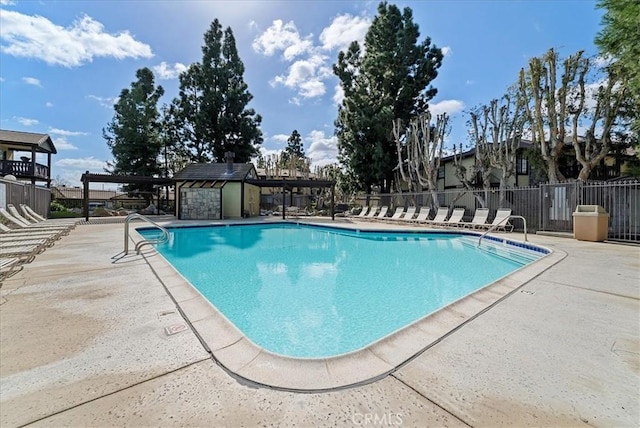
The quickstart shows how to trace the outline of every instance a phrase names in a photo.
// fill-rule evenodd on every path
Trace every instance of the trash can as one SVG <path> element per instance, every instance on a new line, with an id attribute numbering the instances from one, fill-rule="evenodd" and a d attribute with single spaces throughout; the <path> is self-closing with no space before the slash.
<path id="1" fill-rule="evenodd" d="M 578 205 L 573 215 L 573 224 L 574 238 L 578 240 L 587 241 L 605 241 L 608 236 L 608 225 L 609 215 L 602 206 L 596 205 Z"/>

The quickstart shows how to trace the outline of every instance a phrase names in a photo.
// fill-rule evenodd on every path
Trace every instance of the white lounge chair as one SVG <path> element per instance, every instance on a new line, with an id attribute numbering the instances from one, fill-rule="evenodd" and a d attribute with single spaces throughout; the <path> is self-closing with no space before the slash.
<path id="1" fill-rule="evenodd" d="M 37 238 L 42 239 L 49 239 L 50 241 L 54 241 L 60 239 L 60 237 L 66 234 L 66 230 L 50 230 L 34 228 L 22 228 L 12 229 L 5 225 L 0 222 L 0 237 L 8 236 L 19 237 L 27 237 L 35 239 Z"/>
<path id="2" fill-rule="evenodd" d="M 365 218 L 372 218 L 376 215 L 378 211 L 378 207 L 377 206 L 375 207 L 371 207 L 369 212 L 365 215 Z"/>
<path id="3" fill-rule="evenodd" d="M 58 230 L 62 230 L 67 231 L 76 226 L 66 225 L 42 224 L 39 223 L 37 224 L 28 223 L 17 218 L 11 214 L 4 208 L 0 207 L 0 215 L 13 224 L 18 227 L 25 229 Z"/>
<path id="4" fill-rule="evenodd" d="M 405 208 L 403 207 L 397 207 L 392 216 L 387 219 L 387 220 L 391 220 L 393 221 L 397 220 L 402 217 L 402 216 L 405 212 Z"/>
<path id="5" fill-rule="evenodd" d="M 413 216 L 414 216 L 416 211 L 416 207 L 415 206 L 411 206 L 407 208 L 407 209 L 404 216 L 399 218 L 399 220 L 404 221 L 409 221 L 413 220 Z"/>
<path id="6" fill-rule="evenodd" d="M 0 282 L 5 279 L 19 272 L 24 267 L 22 266 L 25 262 L 25 259 L 18 257 L 4 257 L 0 259 Z"/>
<path id="7" fill-rule="evenodd" d="M 435 218 L 431 223 L 437 226 L 448 227 L 455 227 L 459 225 L 464 216 L 465 212 L 465 208 L 454 208 L 454 209 L 448 219 L 440 222 L 435 222 Z"/>
<path id="8" fill-rule="evenodd" d="M 431 224 L 436 224 L 444 222 L 447 218 L 449 212 L 449 208 L 447 207 L 439 207 L 433 220 L 428 220 L 424 223 Z"/>
<path id="9" fill-rule="evenodd" d="M 497 210 L 492 223 L 483 225 L 480 227 L 487 229 L 493 228 L 493 230 L 508 231 L 510 232 L 513 231 L 513 226 L 509 222 L 509 217 L 511 216 L 512 210 L 509 208 L 501 208 Z"/>
<path id="10" fill-rule="evenodd" d="M 379 213 L 374 217 L 373 218 L 377 220 L 380 220 L 385 218 L 388 211 L 389 206 L 382 206 L 380 209 Z"/>
<path id="11" fill-rule="evenodd" d="M 429 214 L 430 216 L 431 208 L 429 207 L 425 206 L 421 207 L 416 218 L 411 220 L 411 222 L 422 223 L 426 223 L 428 220 Z"/>
<path id="12" fill-rule="evenodd" d="M 33 220 L 27 217 L 34 217 L 32 216 L 22 216 L 15 206 L 9 203 L 7 206 L 8 211 L 16 218 L 22 221 L 28 225 L 36 224 L 41 225 L 47 225 L 68 226 L 73 229 L 77 225 L 78 219 L 65 219 L 47 220 L 41 221 L 34 218 Z"/>
<path id="13" fill-rule="evenodd" d="M 489 213 L 489 208 L 477 208 L 474 214 L 473 219 L 469 222 L 460 222 L 459 225 L 466 228 L 473 228 L 473 229 L 477 228 L 482 227 L 487 224 Z"/>
<path id="14" fill-rule="evenodd" d="M 368 211 L 369 211 L 369 207 L 368 206 L 364 206 L 361 210 L 357 217 L 365 217 Z"/>

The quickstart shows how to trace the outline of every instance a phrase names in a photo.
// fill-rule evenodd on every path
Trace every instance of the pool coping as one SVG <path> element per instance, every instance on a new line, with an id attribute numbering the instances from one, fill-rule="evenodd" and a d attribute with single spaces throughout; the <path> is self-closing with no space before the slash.
<path id="1" fill-rule="evenodd" d="M 531 280 L 566 257 L 566 253 L 537 245 L 549 252 L 543 257 L 490 284 L 463 297 L 436 311 L 384 337 L 364 348 L 339 356 L 315 359 L 287 357 L 269 352 L 253 343 L 151 246 L 144 247 L 141 254 L 159 279 L 198 338 L 217 363 L 232 375 L 252 383 L 281 390 L 301 392 L 322 392 L 353 387 L 373 382 L 394 372 L 452 333 L 514 293 Z M 367 231 L 404 232 L 420 232 L 459 233 L 463 231 L 419 228 L 397 229 L 367 229 Z M 332 228 L 361 229 L 353 224 L 328 225 L 296 220 L 285 222 Z M 530 244 L 512 239 L 487 235 L 489 239 L 524 245 Z M 130 238 L 144 239 L 134 228 Z M 465 234 L 479 237 L 481 233 L 465 230 Z M 193 223 L 187 226 L 199 226 Z"/>

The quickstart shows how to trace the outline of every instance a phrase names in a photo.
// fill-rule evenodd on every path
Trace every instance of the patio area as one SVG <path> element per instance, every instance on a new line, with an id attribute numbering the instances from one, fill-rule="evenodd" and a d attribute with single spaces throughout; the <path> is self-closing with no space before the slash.
<path id="1" fill-rule="evenodd" d="M 529 241 L 552 249 L 565 257 L 480 315 L 451 332 L 388 376 L 368 384 L 320 393 L 304 393 L 279 390 L 254 384 L 228 372 L 212 357 L 147 259 L 158 255 L 117 257 L 123 249 L 123 223 L 81 224 L 0 287 L 0 427 L 26 426 L 520 426 L 595 426 L 638 427 L 640 420 L 640 246 L 585 242 L 549 236 L 529 235 Z M 360 221 L 359 228 L 398 228 L 394 224 Z M 508 238 L 522 240 L 522 234 L 512 233 Z"/>

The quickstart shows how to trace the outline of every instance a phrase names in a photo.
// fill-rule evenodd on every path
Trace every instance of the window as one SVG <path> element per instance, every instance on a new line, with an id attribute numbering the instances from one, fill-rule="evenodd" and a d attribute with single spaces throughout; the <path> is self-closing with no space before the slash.
<path id="1" fill-rule="evenodd" d="M 445 177 L 445 168 L 444 166 L 440 166 L 437 173 L 437 178 L 440 179 L 444 179 Z"/>
<path id="2" fill-rule="evenodd" d="M 522 175 L 530 173 L 529 172 L 528 161 L 526 157 L 518 157 L 516 161 L 516 174 Z"/>

